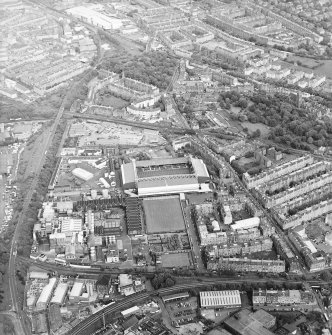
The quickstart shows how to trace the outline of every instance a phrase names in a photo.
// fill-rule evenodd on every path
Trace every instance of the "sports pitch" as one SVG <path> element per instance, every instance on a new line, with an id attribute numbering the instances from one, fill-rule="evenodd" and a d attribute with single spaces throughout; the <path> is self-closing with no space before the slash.
<path id="1" fill-rule="evenodd" d="M 173 267 L 187 267 L 191 265 L 190 263 L 189 254 L 186 252 L 184 253 L 165 254 L 161 255 L 161 263 L 162 267 L 170 268 Z"/>
<path id="2" fill-rule="evenodd" d="M 147 233 L 153 234 L 154 233 L 166 233 L 177 232 L 185 230 L 185 225 L 183 217 L 179 197 L 159 197 L 161 198 L 144 199 L 143 204 Z"/>

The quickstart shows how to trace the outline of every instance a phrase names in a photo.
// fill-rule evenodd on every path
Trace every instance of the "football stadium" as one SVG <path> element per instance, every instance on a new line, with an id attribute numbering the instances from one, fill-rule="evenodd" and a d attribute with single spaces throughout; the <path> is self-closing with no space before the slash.
<path id="1" fill-rule="evenodd" d="M 123 187 L 126 190 L 136 190 L 139 196 L 155 195 L 164 194 L 177 193 L 209 191 L 209 187 L 207 183 L 209 182 L 209 175 L 206 167 L 204 163 L 201 159 L 190 157 L 182 157 L 180 158 L 162 158 L 140 161 L 132 160 L 134 161 L 122 165 L 121 168 Z"/>
<path id="2" fill-rule="evenodd" d="M 143 200 L 143 207 L 145 216 L 146 230 L 148 234 L 161 233 L 181 232 L 185 230 L 185 225 L 181 207 L 180 202 L 179 196 L 163 196 L 161 197 L 147 198 Z"/>

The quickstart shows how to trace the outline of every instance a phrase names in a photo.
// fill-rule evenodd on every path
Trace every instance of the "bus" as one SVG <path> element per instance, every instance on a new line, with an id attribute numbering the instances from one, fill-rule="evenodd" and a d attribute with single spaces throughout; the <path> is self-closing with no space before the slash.
<path id="1" fill-rule="evenodd" d="M 326 313 L 323 313 L 324 317 L 327 323 L 329 320 L 329 318 Z"/>
<path id="2" fill-rule="evenodd" d="M 61 258 L 55 258 L 55 262 L 56 264 L 65 265 L 67 264 L 66 260 Z"/>

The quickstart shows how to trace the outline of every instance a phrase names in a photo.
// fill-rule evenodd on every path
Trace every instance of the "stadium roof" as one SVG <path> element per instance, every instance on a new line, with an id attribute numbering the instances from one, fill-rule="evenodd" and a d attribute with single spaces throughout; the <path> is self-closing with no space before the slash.
<path id="1" fill-rule="evenodd" d="M 154 192 L 154 190 L 158 193 L 180 192 L 182 186 L 184 192 L 199 190 L 199 185 L 204 179 L 204 183 L 209 177 L 208 172 L 204 162 L 200 159 L 189 157 L 180 157 L 178 158 L 163 158 L 141 161 L 134 161 L 121 165 L 122 179 L 124 188 L 133 188 L 137 186 L 139 195 Z"/>
<path id="2" fill-rule="evenodd" d="M 136 161 L 136 167 L 146 167 L 151 166 L 168 165 L 183 164 L 188 163 L 189 160 L 188 157 L 180 157 L 178 158 L 158 158 L 150 160 L 138 161 Z"/>
<path id="3" fill-rule="evenodd" d="M 143 188 L 160 187 L 164 187 L 178 185 L 184 185 L 197 184 L 198 182 L 196 177 L 192 175 L 185 175 L 183 176 L 179 175 L 175 175 L 173 176 L 169 176 L 150 179 L 143 179 L 138 181 L 138 188 Z"/>
<path id="4" fill-rule="evenodd" d="M 191 158 L 191 162 L 195 171 L 196 175 L 196 176 L 205 177 L 209 178 L 209 175 L 206 166 L 202 160 L 200 159 L 195 158 Z"/>

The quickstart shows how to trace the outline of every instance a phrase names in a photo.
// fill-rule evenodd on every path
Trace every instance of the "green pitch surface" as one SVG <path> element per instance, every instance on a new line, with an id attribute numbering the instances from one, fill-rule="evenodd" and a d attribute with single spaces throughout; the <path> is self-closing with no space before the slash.
<path id="1" fill-rule="evenodd" d="M 145 216 L 147 231 L 147 233 L 153 234 L 154 233 L 166 233 L 177 232 L 185 230 L 185 225 L 183 217 L 179 197 L 161 197 L 157 198 L 145 199 L 143 201 L 143 205 Z"/>

